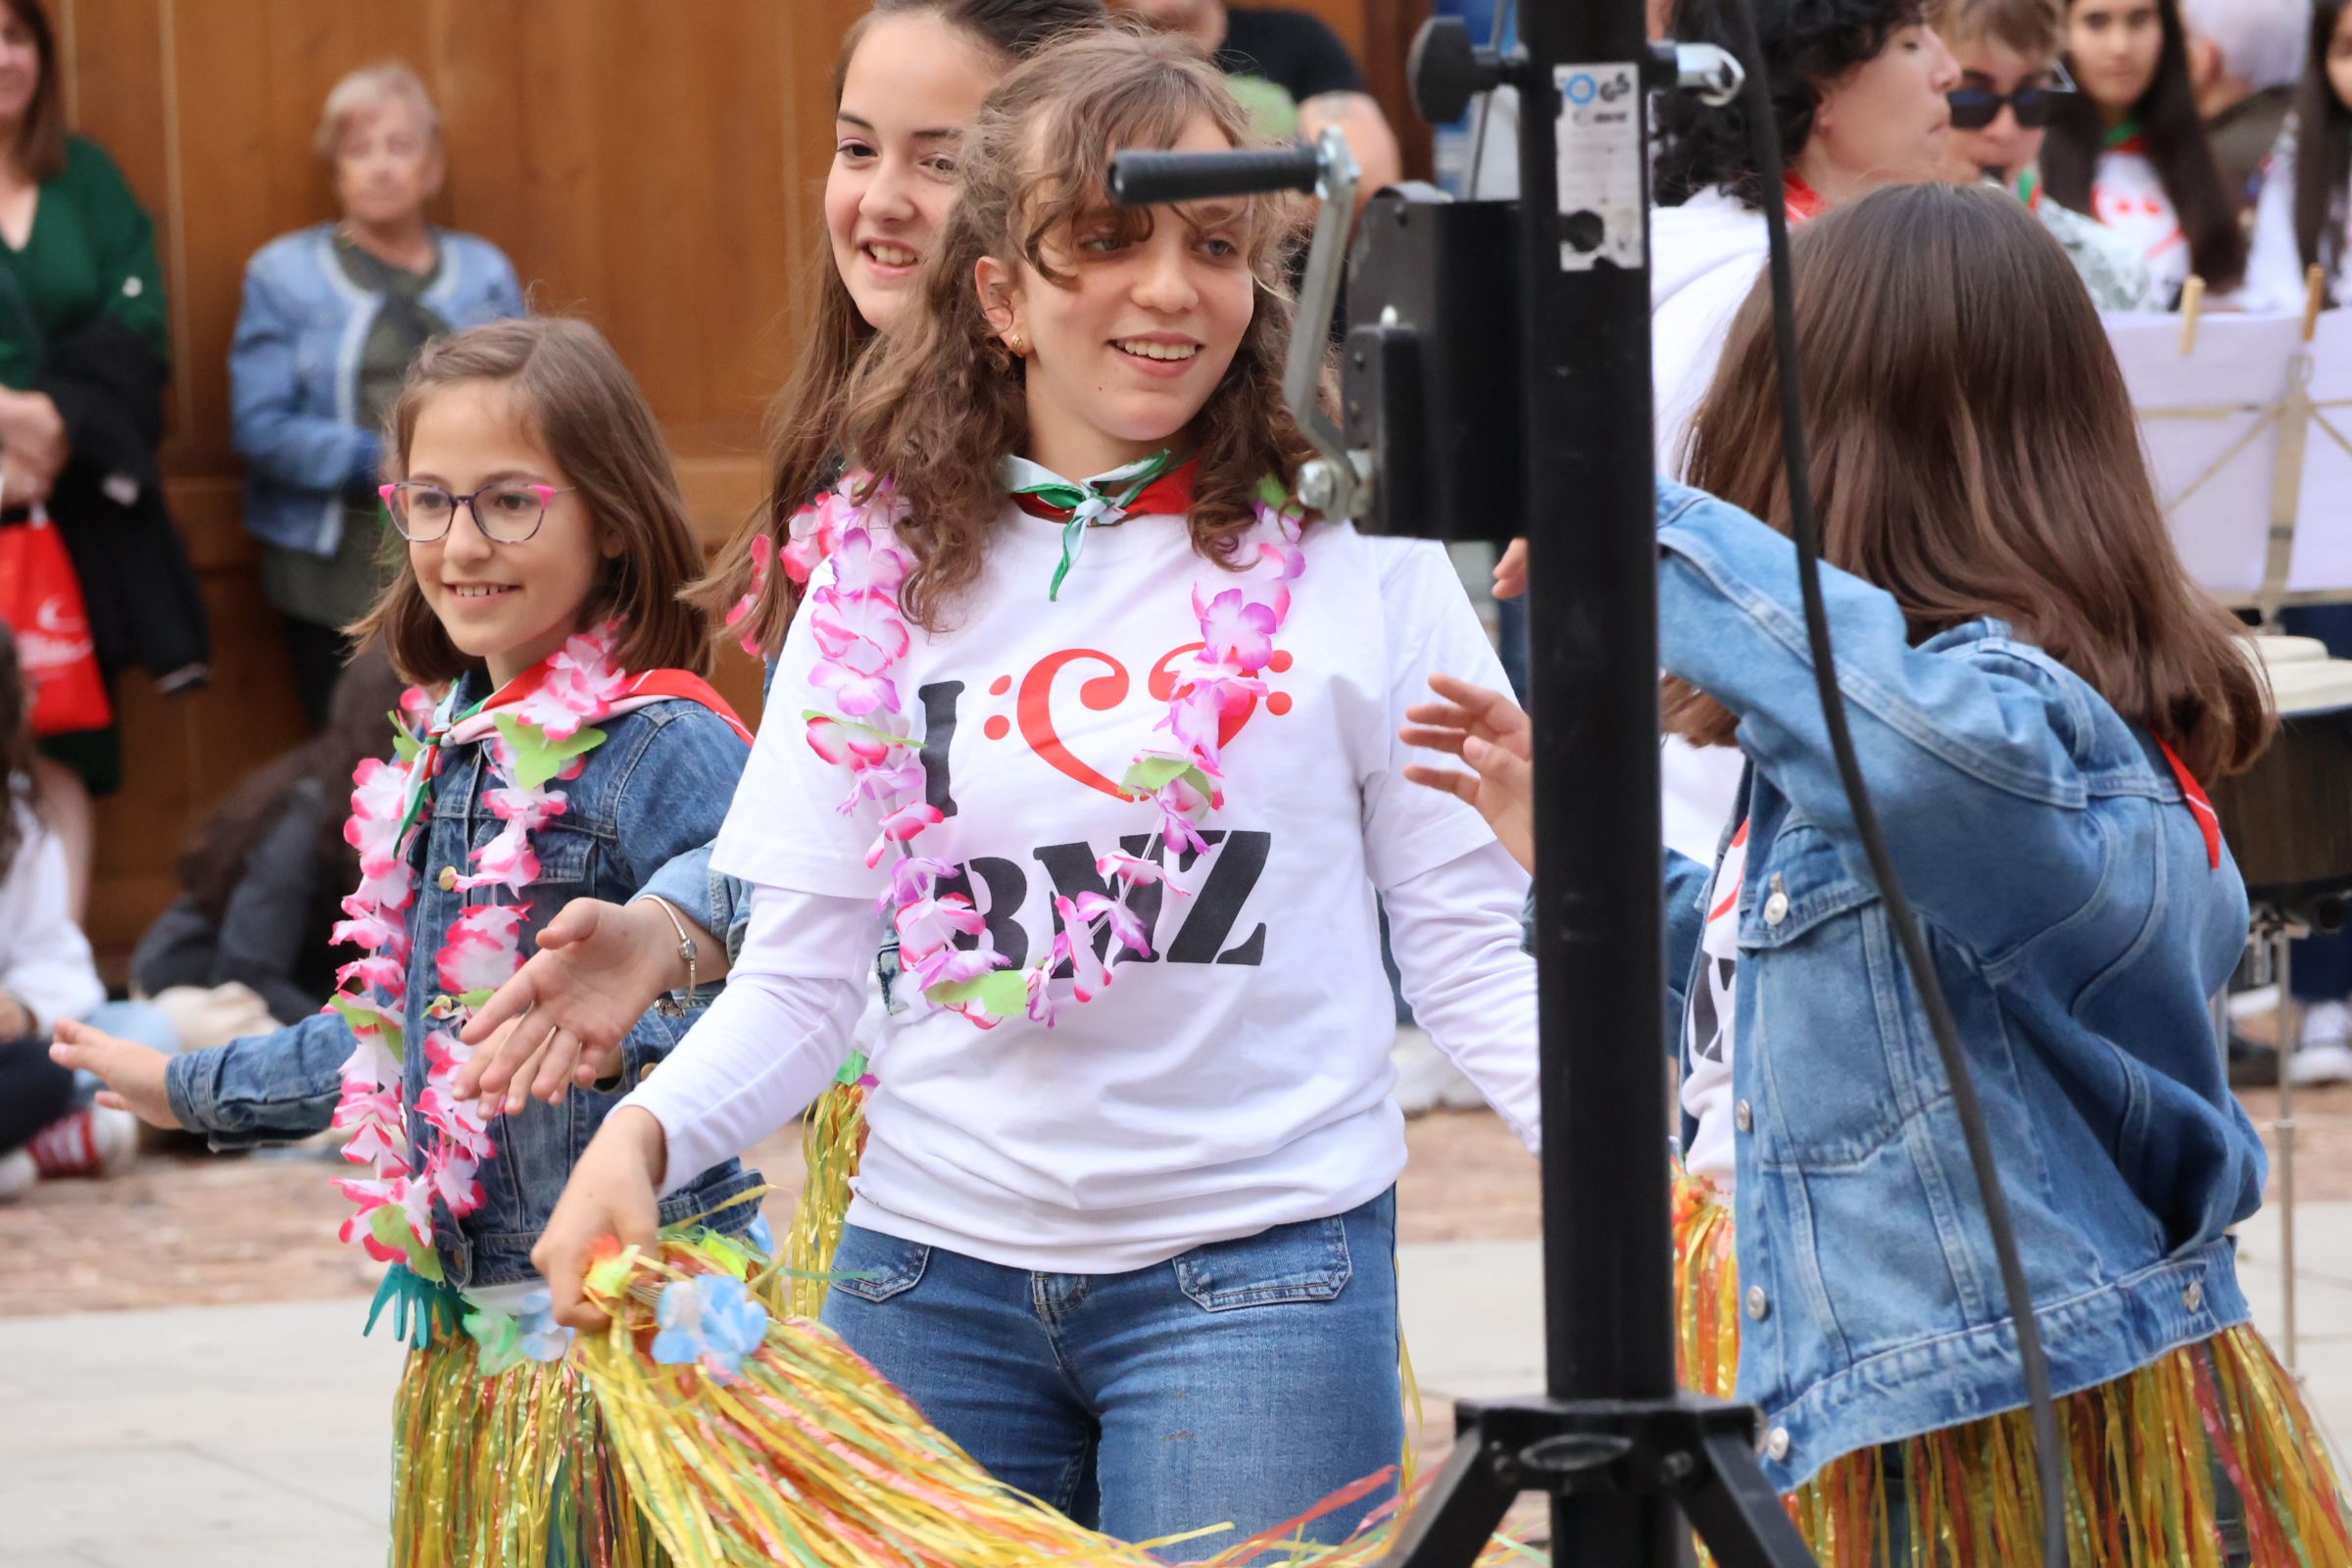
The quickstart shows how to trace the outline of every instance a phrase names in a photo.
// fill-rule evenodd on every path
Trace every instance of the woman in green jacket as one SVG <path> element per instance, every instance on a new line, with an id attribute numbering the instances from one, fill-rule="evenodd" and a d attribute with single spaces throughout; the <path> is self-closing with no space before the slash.
<path id="1" fill-rule="evenodd" d="M 163 504 L 155 450 L 161 438 L 170 351 L 167 300 L 151 222 L 109 155 L 93 141 L 68 133 L 54 34 L 40 0 L 0 0 L 0 527 L 24 525 L 39 512 L 54 521 L 73 558 L 89 620 L 87 639 L 108 674 L 132 662 L 144 665 L 167 692 L 201 682 L 208 674 L 209 637 L 196 579 Z M 122 752 L 112 724 L 43 737 L 39 780 L 44 803 L 69 851 L 74 917 L 80 917 L 88 887 L 92 796 L 110 793 L 121 781 Z"/>

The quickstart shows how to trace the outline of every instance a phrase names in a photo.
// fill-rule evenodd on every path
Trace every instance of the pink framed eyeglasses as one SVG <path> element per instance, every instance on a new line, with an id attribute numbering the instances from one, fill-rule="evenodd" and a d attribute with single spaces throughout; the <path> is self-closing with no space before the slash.
<path id="1" fill-rule="evenodd" d="M 388 483 L 377 489 L 402 538 L 414 543 L 434 542 L 446 537 L 461 507 L 468 511 L 481 534 L 495 544 L 520 544 L 535 535 L 554 497 L 569 491 L 540 483 L 508 480 L 489 484 L 468 495 L 457 495 L 438 485 L 424 482 Z"/>

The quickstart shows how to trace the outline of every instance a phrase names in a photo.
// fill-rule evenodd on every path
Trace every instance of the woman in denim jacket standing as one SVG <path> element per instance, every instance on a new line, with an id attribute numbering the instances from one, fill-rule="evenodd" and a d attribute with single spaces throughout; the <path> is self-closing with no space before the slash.
<path id="1" fill-rule="evenodd" d="M 441 187 L 444 169 L 438 118 L 420 80 L 403 64 L 383 64 L 347 74 L 327 95 L 317 149 L 331 169 L 343 218 L 285 234 L 263 247 L 249 263 L 230 357 L 233 445 L 248 466 L 245 521 L 262 545 L 264 590 L 282 617 L 295 679 L 312 729 L 322 727 L 335 680 L 351 650 L 343 629 L 367 611 L 385 577 L 382 515 L 375 493 L 383 417 L 423 344 L 439 335 L 524 312 L 514 267 L 490 241 L 429 225 L 424 209 Z"/>
<path id="2" fill-rule="evenodd" d="M 2060 249 L 2018 203 L 1987 190 L 1925 185 L 1885 191 L 1807 226 L 1794 243 L 1795 310 L 1834 646 L 1860 764 L 1972 1060 L 2060 1403 L 2076 1568 L 2352 1562 L 2334 1471 L 2290 1381 L 2249 1324 L 2229 1231 L 2259 1206 L 2266 1163 L 2257 1133 L 2228 1089 L 2207 1007 L 2243 950 L 2247 896 L 2199 782 L 2246 765 L 2268 737 L 2267 695 L 2229 616 L 2188 583 L 2148 484 L 2126 391 L 2088 298 Z M 1687 1130 L 1676 1224 L 1684 1380 L 1764 1408 L 1764 1467 L 1826 1563 L 1861 1565 L 2033 1562 L 2041 1508 L 2014 1335 L 1948 1084 L 1870 874 L 1825 733 L 1799 605 L 1787 514 L 1769 292 L 1745 303 L 1696 427 L 1692 490 L 1661 482 L 1657 511 L 1666 723 L 1699 744 L 1739 744 L 1748 771 L 1713 868 L 1669 854 L 1667 910 Z M 1480 775 L 1415 771 L 1480 806 L 1515 852 L 1528 853 L 1525 724 L 1506 700 L 1443 679 L 1406 737 L 1467 758 Z"/>

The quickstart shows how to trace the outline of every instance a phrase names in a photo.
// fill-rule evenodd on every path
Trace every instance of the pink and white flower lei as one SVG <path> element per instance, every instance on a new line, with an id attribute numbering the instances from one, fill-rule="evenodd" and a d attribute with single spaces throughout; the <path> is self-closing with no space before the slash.
<path id="1" fill-rule="evenodd" d="M 350 1134 L 343 1155 L 371 1173 L 336 1182 L 357 1209 L 338 1233 L 381 1261 L 405 1263 L 426 1279 L 442 1278 L 433 1243 L 435 1204 L 462 1219 L 485 1200 L 477 1168 L 496 1147 L 475 1106 L 453 1094 L 455 1075 L 472 1053 L 458 1037 L 472 1008 L 519 968 L 527 904 L 470 903 L 453 920 L 434 958 L 442 993 L 423 1010 L 427 1071 L 416 1112 L 437 1134 L 420 1161 L 409 1142 L 402 1101 L 407 1008 L 415 883 L 411 858 L 445 749 L 478 740 L 486 745 L 495 785 L 482 797 L 503 829 L 471 856 L 472 870 L 452 880 L 453 890 L 504 889 L 513 898 L 540 875 L 530 834 L 566 809 L 565 797 L 549 783 L 578 777 L 587 753 L 575 749 L 581 731 L 609 713 L 629 683 L 612 656 L 618 629 L 609 624 L 570 639 L 520 697 L 462 718 L 454 715 L 455 692 L 436 706 L 420 688 L 403 694 L 396 760 L 365 760 L 356 770 L 345 838 L 359 852 L 362 876 L 330 940 L 364 949 L 364 956 L 339 968 L 331 1009 L 342 1011 L 356 1036 L 332 1125 Z M 524 748 L 555 747 L 565 759 L 549 780 L 526 786 L 517 779 L 517 738 Z"/>
<path id="2" fill-rule="evenodd" d="M 912 641 L 897 596 L 913 562 L 891 542 L 906 509 L 884 480 L 854 472 L 795 516 L 781 562 L 794 582 L 806 588 L 818 562 L 832 560 L 835 577 L 808 593 L 805 609 L 819 653 L 810 683 L 833 696 L 838 711 L 806 711 L 808 742 L 820 757 L 849 770 L 852 786 L 838 809 L 848 814 L 870 803 L 878 817 L 878 834 L 865 856 L 870 867 L 895 855 L 879 910 L 898 933 L 901 966 L 932 1004 L 959 1012 L 984 1030 L 1014 1014 L 1051 1026 L 1065 997 L 1083 1004 L 1113 981 L 1118 952 L 1150 957 L 1152 934 L 1123 900 L 1093 893 L 1054 900 L 1058 930 L 1041 961 L 1014 971 L 988 941 L 985 921 L 966 895 L 938 891 L 957 867 L 920 853 L 919 840 L 945 817 L 929 803 L 898 668 Z M 1175 675 L 1164 715 L 1120 781 L 1129 799 L 1157 809 L 1165 853 L 1205 852 L 1199 828 L 1225 801 L 1219 726 L 1267 692 L 1261 677 L 1291 609 L 1291 584 L 1304 572 L 1300 515 L 1270 483 L 1259 495 L 1256 557 L 1243 573 L 1220 572 L 1192 590 L 1203 647 Z M 1097 875 L 1113 878 L 1123 895 L 1144 882 L 1175 885 L 1161 862 L 1114 853 L 1097 860 Z M 1053 977 L 1066 963 L 1072 974 L 1060 983 Z"/>

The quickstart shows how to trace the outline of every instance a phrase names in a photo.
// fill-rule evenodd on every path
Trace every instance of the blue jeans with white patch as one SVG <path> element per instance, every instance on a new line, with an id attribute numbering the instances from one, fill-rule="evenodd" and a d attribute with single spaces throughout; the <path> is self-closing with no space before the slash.
<path id="1" fill-rule="evenodd" d="M 1111 1275 L 1052 1274 L 1009 1268 L 851 1225 L 841 1241 L 824 1319 L 997 1478 L 1114 1537 L 1135 1543 L 1230 1520 L 1236 1529 L 1163 1549 L 1167 1561 L 1193 1561 L 1306 1511 L 1343 1486 L 1398 1462 L 1402 1441 L 1393 1191 L 1349 1212 L 1198 1248 L 1156 1266 Z M 1388 1485 L 1307 1526 L 1308 1541 L 1338 1542 L 1394 1490 Z"/>

